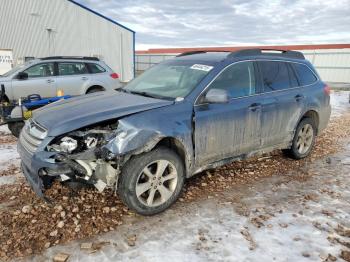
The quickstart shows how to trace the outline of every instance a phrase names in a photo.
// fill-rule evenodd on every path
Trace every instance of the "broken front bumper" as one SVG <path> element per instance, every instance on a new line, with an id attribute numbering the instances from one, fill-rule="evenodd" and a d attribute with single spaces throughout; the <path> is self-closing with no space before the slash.
<path id="1" fill-rule="evenodd" d="M 51 163 L 46 160 L 52 157 L 52 153 L 43 151 L 33 154 L 29 152 L 22 146 L 19 141 L 17 147 L 19 154 L 21 158 L 21 168 L 24 175 L 33 190 L 39 197 L 44 198 L 44 193 L 45 187 L 43 178 L 40 173 L 44 170 L 51 170 L 49 171 L 58 175 L 63 174 L 71 169 L 63 163 Z"/>

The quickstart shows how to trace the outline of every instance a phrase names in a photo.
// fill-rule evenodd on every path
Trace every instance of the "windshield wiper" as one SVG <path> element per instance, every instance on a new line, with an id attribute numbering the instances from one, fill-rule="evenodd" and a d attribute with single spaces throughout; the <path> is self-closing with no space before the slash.
<path id="1" fill-rule="evenodd" d="M 129 93 L 143 96 L 153 98 L 162 99 L 171 100 L 174 99 L 169 97 L 153 94 L 152 94 L 142 91 L 125 90 L 125 92 Z"/>
<path id="2" fill-rule="evenodd" d="M 119 88 L 121 89 L 116 89 L 116 91 L 127 93 L 131 93 L 129 91 L 123 88 Z"/>

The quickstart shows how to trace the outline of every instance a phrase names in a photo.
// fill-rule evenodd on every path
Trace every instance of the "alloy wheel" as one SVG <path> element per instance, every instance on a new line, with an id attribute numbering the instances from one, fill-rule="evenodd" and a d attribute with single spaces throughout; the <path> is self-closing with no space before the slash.
<path id="1" fill-rule="evenodd" d="M 178 178 L 178 174 L 176 169 L 174 165 L 170 162 L 166 160 L 158 160 L 147 165 L 141 172 L 138 177 L 136 184 L 136 195 L 139 201 L 143 204 L 147 206 L 152 207 L 158 206 L 166 202 L 173 195 L 177 185 Z"/>
<path id="2" fill-rule="evenodd" d="M 300 154 L 304 154 L 309 150 L 312 145 L 314 135 L 314 131 L 311 125 L 309 124 L 305 124 L 299 131 L 297 139 L 297 149 Z"/>

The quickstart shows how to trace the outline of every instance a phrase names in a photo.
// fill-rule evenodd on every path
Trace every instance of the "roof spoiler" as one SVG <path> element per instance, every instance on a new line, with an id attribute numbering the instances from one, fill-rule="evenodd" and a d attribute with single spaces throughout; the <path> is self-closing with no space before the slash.
<path id="1" fill-rule="evenodd" d="M 244 50 L 235 51 L 230 53 L 227 58 L 231 58 L 245 56 L 262 56 L 266 55 L 271 56 L 275 56 L 292 58 L 301 59 L 305 59 L 303 53 L 297 51 L 287 50 L 267 49 L 242 49 Z"/>

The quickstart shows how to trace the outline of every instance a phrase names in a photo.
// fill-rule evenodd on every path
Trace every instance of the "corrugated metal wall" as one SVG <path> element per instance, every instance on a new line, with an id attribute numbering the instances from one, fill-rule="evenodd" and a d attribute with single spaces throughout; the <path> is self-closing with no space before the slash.
<path id="1" fill-rule="evenodd" d="M 323 80 L 327 82 L 344 83 L 350 83 L 350 49 L 322 49 L 317 50 L 300 50 L 310 62 L 312 62 L 315 67 Z M 141 72 L 158 63 L 167 59 L 173 58 L 177 54 L 136 54 L 136 71 Z"/>
<path id="2" fill-rule="evenodd" d="M 174 58 L 177 55 L 175 54 L 136 54 L 136 72 L 142 72 L 146 70 L 152 66 L 161 62 L 168 59 Z"/>
<path id="3" fill-rule="evenodd" d="M 304 50 L 303 52 L 305 56 L 315 67 L 323 80 L 329 82 L 346 83 L 350 83 L 350 49 L 328 49 L 324 50 Z"/>
<path id="4" fill-rule="evenodd" d="M 121 80 L 127 81 L 133 78 L 134 74 L 134 38 L 132 32 L 105 19 L 73 3 L 66 0 L 0 0 L 0 49 L 13 49 L 14 63 L 19 62 L 26 57 L 40 57 L 57 55 L 98 56 L 103 60 L 114 70 L 121 75 Z"/>

